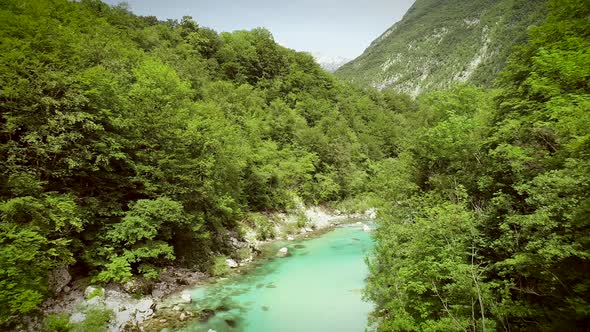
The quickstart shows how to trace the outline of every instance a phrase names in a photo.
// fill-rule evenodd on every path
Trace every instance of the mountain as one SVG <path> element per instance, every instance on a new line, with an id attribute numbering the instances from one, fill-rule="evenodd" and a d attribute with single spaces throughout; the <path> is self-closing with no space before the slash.
<path id="1" fill-rule="evenodd" d="M 313 56 L 318 64 L 324 69 L 329 72 L 334 72 L 343 65 L 351 60 L 350 58 L 346 58 L 338 56 L 334 57 L 322 55 L 321 53 L 315 53 L 311 56 Z"/>
<path id="2" fill-rule="evenodd" d="M 389 88 L 415 96 L 425 91 L 443 89 L 455 82 L 466 82 L 489 87 L 504 66 L 508 55 L 514 46 L 525 42 L 528 28 L 540 23 L 546 15 L 546 0 L 417 0 L 400 22 L 396 23 L 373 42 L 360 57 L 344 65 L 336 71 L 336 76 L 358 83 L 371 85 L 379 89 Z"/>

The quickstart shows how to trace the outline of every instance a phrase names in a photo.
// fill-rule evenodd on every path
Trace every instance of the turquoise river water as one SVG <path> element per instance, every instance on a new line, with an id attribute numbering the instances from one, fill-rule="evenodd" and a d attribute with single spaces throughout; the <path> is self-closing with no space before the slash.
<path id="1" fill-rule="evenodd" d="M 195 306 L 210 313 L 211 317 L 207 322 L 195 323 L 181 330 L 185 332 L 214 330 L 218 332 L 232 331 L 273 332 L 277 331 L 284 332 L 299 331 L 310 332 L 321 331 L 360 332 L 365 331 L 368 315 L 372 307 L 361 299 L 361 290 L 364 286 L 367 270 L 364 260 L 372 246 L 372 241 L 369 233 L 363 232 L 361 225 L 353 224 L 339 227 L 316 238 L 306 240 L 276 243 L 271 250 L 276 250 L 283 246 L 289 247 L 290 256 L 282 258 L 273 258 L 262 263 L 247 274 L 237 276 L 208 285 L 204 285 L 192 290 Z"/>

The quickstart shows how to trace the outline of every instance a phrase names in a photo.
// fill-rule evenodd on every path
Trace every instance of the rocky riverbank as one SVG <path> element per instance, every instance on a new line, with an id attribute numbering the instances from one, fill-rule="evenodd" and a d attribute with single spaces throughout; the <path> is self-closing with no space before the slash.
<path id="1" fill-rule="evenodd" d="M 97 311 L 109 312 L 103 328 L 108 331 L 158 331 L 164 327 L 176 327 L 186 321 L 193 319 L 206 319 L 207 313 L 189 312 L 184 305 L 192 301 L 189 293 L 182 290 L 203 282 L 211 278 L 210 274 L 177 267 L 169 267 L 161 274 L 158 282 L 143 283 L 139 278 L 122 285 L 110 284 L 105 286 L 89 285 L 89 279 L 72 280 L 67 271 L 61 271 L 58 280 L 59 291 L 57 296 L 45 302 L 43 308 L 43 315 L 63 315 L 69 319 L 69 323 L 74 324 L 82 322 Z M 226 240 L 233 250 L 242 250 L 241 258 L 225 258 L 228 270 L 242 268 L 252 262 L 264 244 L 278 240 L 294 240 L 299 237 L 313 236 L 342 222 L 357 219 L 371 219 L 376 217 L 376 210 L 372 209 L 360 214 L 345 214 L 316 206 L 307 208 L 300 205 L 296 210 L 288 214 L 279 213 L 267 216 L 272 223 L 275 236 L 260 241 L 255 229 L 248 230 L 243 237 L 229 236 Z M 27 326 L 21 330 L 37 331 L 42 325 L 42 318 L 29 318 Z M 302 215 L 305 222 L 301 222 Z M 140 296 L 136 294 L 148 294 Z"/>

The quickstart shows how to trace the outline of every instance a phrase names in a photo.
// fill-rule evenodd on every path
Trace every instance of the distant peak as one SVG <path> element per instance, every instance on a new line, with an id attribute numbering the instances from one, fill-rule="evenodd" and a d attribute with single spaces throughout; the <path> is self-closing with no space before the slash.
<path id="1" fill-rule="evenodd" d="M 352 59 L 339 56 L 330 56 L 324 55 L 320 53 L 313 53 L 312 55 L 318 64 L 324 69 L 330 72 L 334 72 L 340 67 Z"/>

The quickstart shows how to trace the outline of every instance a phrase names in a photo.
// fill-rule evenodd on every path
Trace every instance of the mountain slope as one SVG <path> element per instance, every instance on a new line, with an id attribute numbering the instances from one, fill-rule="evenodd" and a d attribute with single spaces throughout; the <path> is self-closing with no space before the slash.
<path id="1" fill-rule="evenodd" d="M 359 83 L 368 84 L 380 89 L 390 87 L 398 91 L 416 96 L 424 91 L 446 88 L 453 82 L 468 82 L 480 85 L 490 85 L 504 65 L 512 47 L 523 42 L 529 27 L 541 21 L 545 15 L 546 0 L 417 0 L 401 21 L 395 24 L 372 43 L 360 57 L 344 65 L 336 72 L 337 76 Z"/>

